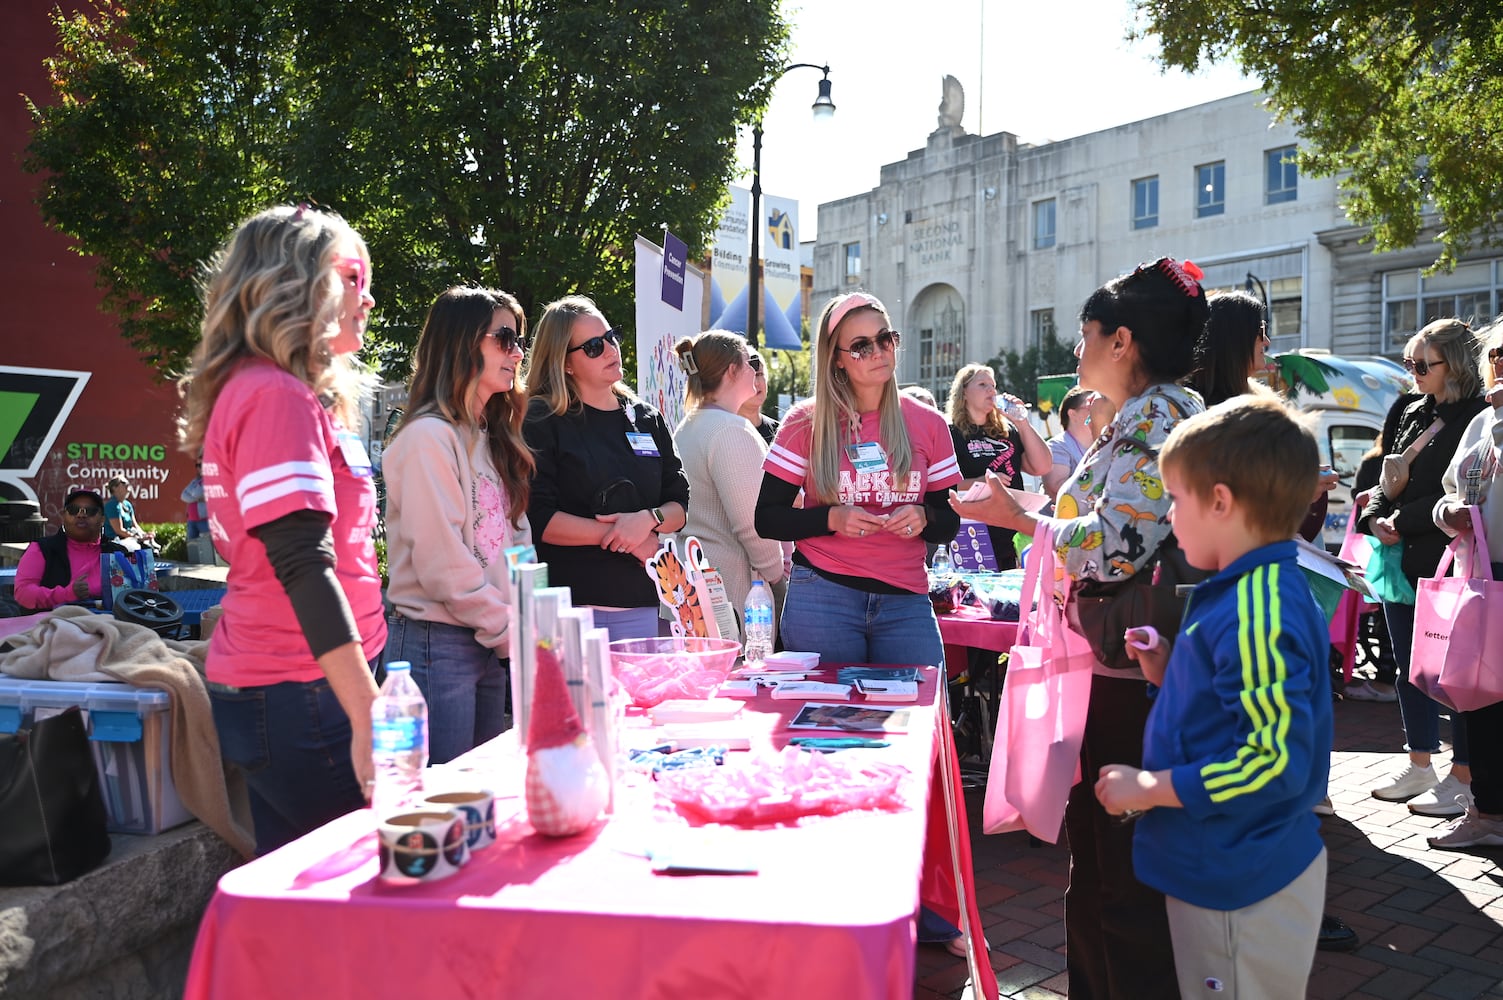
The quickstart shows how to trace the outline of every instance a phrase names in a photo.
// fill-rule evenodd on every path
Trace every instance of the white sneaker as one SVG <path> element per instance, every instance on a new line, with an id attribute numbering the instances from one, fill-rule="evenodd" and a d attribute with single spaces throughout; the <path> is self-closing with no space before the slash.
<path id="1" fill-rule="evenodd" d="M 1455 822 L 1445 835 L 1427 838 L 1430 847 L 1443 850 L 1460 849 L 1481 846 L 1503 846 L 1503 821 L 1486 818 L 1476 812 L 1474 805 L 1469 805 L 1461 819 Z"/>
<path id="2" fill-rule="evenodd" d="M 1449 818 L 1462 816 L 1472 804 L 1472 797 L 1468 785 L 1460 782 L 1452 772 L 1440 784 L 1408 801 L 1407 806 L 1411 812 L 1421 816 Z"/>
<path id="3" fill-rule="evenodd" d="M 1411 763 L 1401 774 L 1390 783 L 1373 789 L 1370 794 L 1375 798 L 1386 801 L 1403 801 L 1414 797 L 1440 784 L 1440 780 L 1432 765 L 1426 765 L 1422 768 Z"/>
<path id="4" fill-rule="evenodd" d="M 1376 687 L 1372 682 L 1364 681 L 1359 683 L 1347 686 L 1342 693 L 1345 700 L 1388 703 L 1396 702 L 1398 697 L 1395 689 L 1391 687 L 1383 688 Z"/>

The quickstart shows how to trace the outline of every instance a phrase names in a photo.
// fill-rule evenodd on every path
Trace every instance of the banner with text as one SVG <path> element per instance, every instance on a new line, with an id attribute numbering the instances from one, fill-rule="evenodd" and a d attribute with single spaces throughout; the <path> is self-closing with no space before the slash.
<path id="1" fill-rule="evenodd" d="M 672 347 L 679 338 L 699 334 L 706 280 L 703 271 L 686 263 L 683 274 L 681 308 L 665 300 L 663 249 L 644 237 L 638 236 L 635 241 L 635 271 L 637 391 L 642 398 L 660 411 L 671 430 L 683 417 L 686 376 L 678 365 Z"/>
<path id="2" fill-rule="evenodd" d="M 714 239 L 712 254 L 709 324 L 712 329 L 733 330 L 744 334 L 746 322 L 746 298 L 748 282 L 750 191 L 733 186 L 729 188 L 730 200 L 721 217 Z"/>

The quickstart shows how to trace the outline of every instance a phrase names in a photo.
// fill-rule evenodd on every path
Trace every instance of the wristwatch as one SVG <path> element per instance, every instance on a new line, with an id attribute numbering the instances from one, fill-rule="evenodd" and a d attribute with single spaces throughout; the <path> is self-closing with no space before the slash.
<path id="1" fill-rule="evenodd" d="M 664 525 L 665 518 L 661 508 L 655 507 L 649 510 L 656 522 L 654 530 L 660 529 Z"/>

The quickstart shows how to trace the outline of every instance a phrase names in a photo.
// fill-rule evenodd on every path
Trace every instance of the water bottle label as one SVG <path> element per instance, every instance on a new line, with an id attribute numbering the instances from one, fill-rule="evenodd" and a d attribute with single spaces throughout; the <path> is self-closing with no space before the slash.
<path id="1" fill-rule="evenodd" d="M 401 753 L 415 750 L 423 746 L 426 738 L 426 729 L 425 720 L 411 716 L 395 719 L 378 721 L 373 726 L 372 741 L 374 750 L 379 753 Z"/>

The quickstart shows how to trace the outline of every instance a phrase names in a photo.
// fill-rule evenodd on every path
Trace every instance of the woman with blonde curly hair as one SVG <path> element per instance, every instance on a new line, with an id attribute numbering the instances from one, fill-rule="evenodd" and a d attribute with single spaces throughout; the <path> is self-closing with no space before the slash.
<path id="1" fill-rule="evenodd" d="M 948 395 L 947 412 L 953 444 L 965 488 L 976 482 L 984 482 L 988 471 L 995 472 L 1009 488 L 1020 490 L 1024 488 L 1023 473 L 1043 477 L 1051 472 L 1053 461 L 1049 448 L 1026 418 L 1026 405 L 1010 393 L 1002 396 L 1012 413 L 1012 420 L 999 408 L 995 373 L 984 364 L 967 364 L 956 373 Z M 988 533 L 1000 571 L 1016 568 L 1017 559 L 1013 544 L 1014 531 L 990 525 Z"/>
<path id="2" fill-rule="evenodd" d="M 386 635 L 372 531 L 377 517 L 371 465 L 357 431 L 359 398 L 369 381 L 352 356 L 360 349 L 370 308 L 370 262 L 365 244 L 348 224 L 329 212 L 289 206 L 268 209 L 243 222 L 209 267 L 201 339 L 182 385 L 187 407 L 180 425 L 181 449 L 193 455 L 202 447 L 205 488 L 214 543 L 231 564 L 221 619 L 210 641 L 206 677 L 223 756 L 241 767 L 249 787 L 257 853 L 265 853 L 364 803 L 373 784 L 370 707 L 377 693 L 371 666 L 380 657 Z"/>
<path id="3" fill-rule="evenodd" d="M 526 398 L 521 369 L 527 343 L 525 314 L 516 298 L 501 290 L 457 286 L 441 293 L 431 306 L 416 348 L 406 417 L 385 451 L 383 467 L 388 488 L 389 638 L 385 659 L 410 661 L 412 676 L 428 702 L 431 761 L 442 764 L 502 732 L 506 712 L 509 624 L 507 548 L 532 541 L 526 513 L 534 461 L 520 434 Z"/>
<path id="4" fill-rule="evenodd" d="M 538 322 L 528 374 L 530 397 L 522 432 L 537 461 L 528 509 L 540 560 L 548 564 L 550 584 L 571 587 L 575 604 L 596 608 L 596 624 L 609 630 L 612 639 L 652 637 L 660 632 L 657 590 L 642 568 L 658 547 L 659 535 L 683 528 L 689 503 L 689 486 L 662 415 L 630 391 L 623 379 L 620 330 L 611 327 L 592 299 L 574 295 L 547 305 Z"/>

